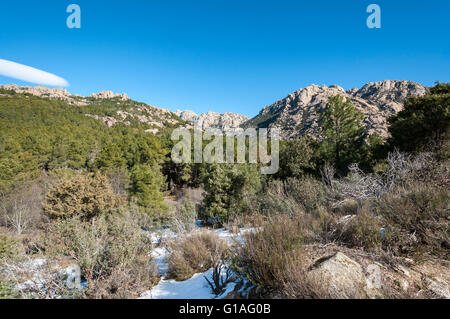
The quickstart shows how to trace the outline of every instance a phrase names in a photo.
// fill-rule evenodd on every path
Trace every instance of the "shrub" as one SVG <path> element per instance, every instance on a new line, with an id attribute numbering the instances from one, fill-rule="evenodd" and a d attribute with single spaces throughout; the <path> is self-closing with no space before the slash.
<path id="1" fill-rule="evenodd" d="M 214 224 L 222 225 L 235 215 L 248 213 L 250 210 L 248 203 L 245 199 L 247 194 L 256 193 L 261 189 L 261 175 L 256 165 L 248 164 L 210 164 L 203 174 L 203 182 L 205 187 L 206 195 L 200 210 L 200 217 Z"/>
<path id="2" fill-rule="evenodd" d="M 352 216 L 348 219 L 337 224 L 335 229 L 334 238 L 340 241 L 349 247 L 359 247 L 367 249 L 374 249 L 381 248 L 383 238 L 382 233 L 382 222 L 379 217 L 375 216 L 373 213 L 363 210 L 356 215 Z"/>
<path id="3" fill-rule="evenodd" d="M 181 232 L 184 231 L 192 231 L 195 226 L 196 228 L 197 212 L 196 205 L 192 202 L 189 190 L 188 189 L 186 195 L 178 206 L 174 218 L 174 222 L 176 230 Z"/>
<path id="4" fill-rule="evenodd" d="M 302 231 L 303 227 L 299 219 L 293 219 L 285 215 L 280 215 L 271 218 L 261 231 L 250 232 L 244 235 L 244 242 L 236 246 L 233 250 L 233 269 L 256 285 L 272 291 L 280 290 L 282 286 L 281 280 L 285 274 L 286 268 L 289 263 L 294 263 L 301 266 L 304 262 L 302 248 L 302 242 L 303 236 Z"/>
<path id="5" fill-rule="evenodd" d="M 315 146 L 312 140 L 304 136 L 302 139 L 283 141 L 281 145 L 279 162 L 280 168 L 276 176 L 284 179 L 291 177 L 300 178 L 308 173 L 313 173 L 316 169 L 313 159 L 315 151 Z"/>
<path id="6" fill-rule="evenodd" d="M 0 278 L 0 300 L 3 299 L 14 299 L 19 298 L 19 293 L 14 288 L 14 284 L 10 281 L 6 280 L 1 277 Z"/>
<path id="7" fill-rule="evenodd" d="M 18 235 L 20 235 L 42 221 L 43 217 L 42 211 L 43 189 L 36 181 L 29 184 L 31 185 L 26 184 L 15 187 L 14 191 L 7 195 L 0 196 L 0 213 L 6 227 L 13 228 Z"/>
<path id="8" fill-rule="evenodd" d="M 3 260 L 8 260 L 15 259 L 20 255 L 21 249 L 21 245 L 19 241 L 8 235 L 4 234 L 0 234 L 0 262 Z"/>
<path id="9" fill-rule="evenodd" d="M 448 137 L 450 128 L 450 83 L 438 83 L 435 87 L 431 88 L 429 93 L 424 96 L 418 97 L 410 97 L 404 104 L 404 109 L 388 120 L 390 121 L 389 132 L 391 136 L 389 142 L 392 147 L 397 147 L 404 151 L 421 151 L 425 149 L 429 149 L 432 144 L 436 145 L 438 149 Z"/>
<path id="10" fill-rule="evenodd" d="M 89 282 L 87 296 L 104 298 L 117 297 L 133 297 L 152 286 L 155 282 L 157 277 L 153 261 L 149 255 L 151 244 L 145 236 L 135 221 L 128 215 L 113 214 L 96 216 L 89 220 L 83 220 L 76 216 L 71 218 L 56 220 L 49 225 L 44 236 L 44 245 L 47 254 L 55 256 L 69 256 L 75 259 L 79 265 L 83 275 Z M 122 283 L 119 288 L 116 283 Z"/>
<path id="11" fill-rule="evenodd" d="M 216 234 L 212 232 L 201 232 L 199 233 L 194 233 L 174 242 L 169 243 L 168 247 L 170 252 L 168 259 L 167 257 L 168 267 L 168 277 L 181 281 L 186 280 L 196 273 L 204 272 L 213 267 L 220 261 L 226 259 L 229 247 L 227 242 Z"/>
<path id="12" fill-rule="evenodd" d="M 428 251 L 441 255 L 445 258 L 449 258 L 450 240 L 449 200 L 450 194 L 447 189 L 441 189 L 431 185 L 413 182 L 390 193 L 385 195 L 381 200 L 377 202 L 377 208 L 379 212 L 387 221 L 393 232 L 402 238 L 397 238 L 397 244 L 401 252 L 406 253 L 413 253 L 418 251 L 421 247 L 427 247 Z"/>
<path id="13" fill-rule="evenodd" d="M 255 286 L 262 288 L 259 297 L 302 298 L 329 298 L 329 295 L 324 287 L 326 287 L 319 279 L 308 275 L 309 267 L 312 262 L 304 249 L 305 231 L 304 219 L 297 217 L 292 218 L 286 215 L 271 216 L 261 231 L 250 232 L 245 235 L 245 240 L 232 249 L 232 268 L 236 273 L 250 281 Z"/>
<path id="14" fill-rule="evenodd" d="M 120 204 L 120 197 L 115 195 L 112 190 L 111 186 L 106 176 L 98 172 L 94 174 L 90 174 L 82 172 L 78 172 L 73 177 L 64 177 L 50 189 L 46 197 L 44 205 L 44 212 L 53 218 L 64 217 L 81 216 L 84 218 L 90 218 L 99 215 L 100 213 L 107 212 L 116 207 Z"/>
<path id="15" fill-rule="evenodd" d="M 278 180 L 271 180 L 253 201 L 257 204 L 252 208 L 259 211 L 262 214 L 267 215 L 283 213 L 294 215 L 304 212 L 308 213 L 316 211 L 318 208 L 326 205 L 325 188 L 321 182 L 309 176 L 306 176 L 300 179 L 290 178 L 284 181 Z"/>

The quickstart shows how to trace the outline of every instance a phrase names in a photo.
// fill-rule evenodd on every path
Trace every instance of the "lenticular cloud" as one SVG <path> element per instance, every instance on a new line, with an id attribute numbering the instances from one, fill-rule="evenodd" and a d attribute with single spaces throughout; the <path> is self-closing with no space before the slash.
<path id="1" fill-rule="evenodd" d="M 24 65 L 10 61 L 6 60 L 0 59 L 0 75 L 13 78 L 24 81 L 43 85 L 63 87 L 69 86 L 69 83 L 64 79 L 53 74 L 43 71 Z"/>

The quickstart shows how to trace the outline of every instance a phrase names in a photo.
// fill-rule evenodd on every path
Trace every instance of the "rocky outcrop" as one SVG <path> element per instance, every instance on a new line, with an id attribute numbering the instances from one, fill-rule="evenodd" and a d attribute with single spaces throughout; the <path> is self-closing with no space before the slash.
<path id="1" fill-rule="evenodd" d="M 27 94 L 39 97 L 47 98 L 51 99 L 60 100 L 70 104 L 81 106 L 88 105 L 88 101 L 83 97 L 79 95 L 74 95 L 70 94 L 67 90 L 60 88 L 49 88 L 42 86 L 38 86 L 34 87 L 30 86 L 18 86 L 14 84 L 8 85 L 0 85 L 0 89 L 14 92 L 18 94 Z"/>
<path id="2" fill-rule="evenodd" d="M 426 88 L 418 83 L 407 81 L 395 81 L 387 80 L 381 82 L 369 83 L 358 89 L 354 88 L 346 91 L 338 85 L 320 86 L 314 84 L 294 92 L 284 98 L 265 108 L 254 118 L 243 124 L 244 127 L 267 128 L 278 127 L 281 131 L 281 137 L 285 139 L 308 135 L 315 137 L 319 137 L 318 113 L 324 109 L 330 97 L 339 94 L 349 99 L 364 115 L 364 122 L 370 135 L 375 132 L 387 138 L 387 119 L 401 110 L 405 99 L 410 96 L 421 96 L 425 94 Z"/>
<path id="3" fill-rule="evenodd" d="M 242 124 L 250 119 L 249 117 L 234 113 L 228 112 L 221 114 L 215 112 L 209 111 L 205 113 L 198 115 L 192 111 L 188 110 L 184 111 L 177 111 L 176 114 L 183 120 L 199 127 L 203 130 L 210 128 L 217 128 L 223 131 L 231 131 L 239 128 Z"/>
<path id="4" fill-rule="evenodd" d="M 324 294 L 334 299 L 352 299 L 357 298 L 359 299 L 367 297 L 366 288 L 366 278 L 362 267 L 355 261 L 346 256 L 345 254 L 339 252 L 334 255 L 326 258 L 322 258 L 313 265 L 307 275 L 310 281 L 320 286 L 324 290 Z"/>
<path id="5" fill-rule="evenodd" d="M 121 94 L 116 94 L 111 91 L 100 91 L 102 92 L 91 94 L 90 98 L 91 97 L 97 99 L 111 99 L 118 98 L 123 101 L 126 101 L 131 99 L 125 93 Z"/>

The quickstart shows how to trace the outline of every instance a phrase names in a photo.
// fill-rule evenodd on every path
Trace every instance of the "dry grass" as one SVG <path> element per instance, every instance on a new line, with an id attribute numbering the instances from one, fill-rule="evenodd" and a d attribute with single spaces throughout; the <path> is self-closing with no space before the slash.
<path id="1" fill-rule="evenodd" d="M 218 264 L 222 260 L 227 258 L 229 247 L 227 241 L 221 238 L 213 232 L 203 231 L 202 232 L 194 233 L 177 240 L 168 243 L 168 248 L 170 252 L 168 259 L 167 257 L 168 267 L 168 277 L 181 281 L 189 279 L 194 273 L 204 272 Z"/>

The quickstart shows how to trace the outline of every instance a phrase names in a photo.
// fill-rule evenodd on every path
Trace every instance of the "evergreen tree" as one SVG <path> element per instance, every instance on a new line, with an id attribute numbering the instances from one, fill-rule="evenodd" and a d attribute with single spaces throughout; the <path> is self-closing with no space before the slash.
<path id="1" fill-rule="evenodd" d="M 137 202 L 149 212 L 164 212 L 168 210 L 167 206 L 164 202 L 164 197 L 162 190 L 165 186 L 165 180 L 158 165 L 148 166 L 150 165 L 136 165 L 131 172 L 131 186 L 130 193 L 136 198 Z"/>
<path id="2" fill-rule="evenodd" d="M 439 82 L 435 87 L 431 88 L 429 93 L 422 97 L 412 97 L 406 101 L 403 110 L 389 120 L 390 123 L 389 132 L 391 136 L 389 143 L 392 148 L 396 147 L 403 151 L 407 151 L 411 152 L 424 150 L 432 146 L 439 149 L 448 136 L 450 121 L 450 83 L 441 84 Z"/>
<path id="3" fill-rule="evenodd" d="M 363 123 L 363 114 L 352 105 L 349 99 L 346 100 L 343 96 L 337 95 L 330 98 L 324 111 L 319 114 L 322 133 L 322 141 L 320 147 L 320 152 L 323 160 L 331 162 L 335 166 L 338 171 L 342 173 L 346 172 L 348 165 L 354 162 L 359 162 L 366 135 Z"/>

